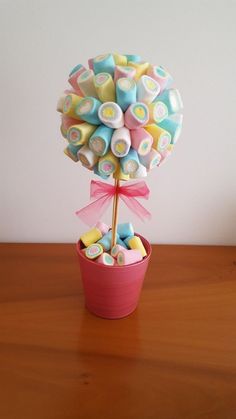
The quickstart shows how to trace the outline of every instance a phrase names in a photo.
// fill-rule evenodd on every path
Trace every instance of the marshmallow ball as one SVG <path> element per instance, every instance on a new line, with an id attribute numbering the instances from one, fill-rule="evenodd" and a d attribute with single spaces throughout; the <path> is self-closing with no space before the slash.
<path id="1" fill-rule="evenodd" d="M 125 181 L 131 179 L 140 179 L 148 175 L 149 171 L 161 165 L 173 151 L 181 133 L 183 118 L 182 112 L 183 104 L 179 90 L 172 87 L 173 79 L 169 72 L 163 66 L 150 63 L 135 54 L 124 54 L 115 52 L 102 54 L 88 60 L 88 67 L 78 63 L 70 72 L 68 76 L 69 87 L 60 95 L 57 105 L 57 111 L 62 114 L 60 131 L 67 143 L 64 147 L 64 153 L 73 161 L 81 165 L 103 179 L 107 179 L 111 176 L 115 179 Z"/>

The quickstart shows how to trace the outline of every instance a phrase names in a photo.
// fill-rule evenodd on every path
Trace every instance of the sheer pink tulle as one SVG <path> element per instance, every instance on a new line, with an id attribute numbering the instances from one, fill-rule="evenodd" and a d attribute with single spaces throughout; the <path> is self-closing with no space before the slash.
<path id="1" fill-rule="evenodd" d="M 81 209 L 76 211 L 76 215 L 85 223 L 90 226 L 94 225 L 102 216 L 108 207 L 114 195 L 117 193 L 129 209 L 139 217 L 143 221 L 151 218 L 151 214 L 138 202 L 136 198 L 149 199 L 149 190 L 145 182 L 143 181 L 132 183 L 126 183 L 126 185 L 117 187 L 100 181 L 96 181 L 92 180 L 90 186 L 90 198 L 98 198 Z"/>

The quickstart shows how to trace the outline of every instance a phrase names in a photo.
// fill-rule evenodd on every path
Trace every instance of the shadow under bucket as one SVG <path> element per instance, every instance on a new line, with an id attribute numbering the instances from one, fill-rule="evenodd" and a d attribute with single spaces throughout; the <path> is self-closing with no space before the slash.
<path id="1" fill-rule="evenodd" d="M 148 255 L 141 261 L 134 264 L 123 266 L 109 266 L 101 264 L 86 258 L 82 250 L 84 247 L 81 241 L 77 243 L 76 248 L 79 260 L 82 281 L 84 290 L 86 307 L 92 313 L 100 317 L 111 319 L 118 319 L 129 315 L 135 310 L 138 304 L 140 294 L 152 251 L 150 243 L 140 235 L 135 234 L 140 237 Z"/>

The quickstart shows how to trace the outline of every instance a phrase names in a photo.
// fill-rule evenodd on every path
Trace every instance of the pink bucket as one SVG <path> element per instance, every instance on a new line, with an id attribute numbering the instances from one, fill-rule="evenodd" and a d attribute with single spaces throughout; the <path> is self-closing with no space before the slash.
<path id="1" fill-rule="evenodd" d="M 76 245 L 79 261 L 83 286 L 84 290 L 86 307 L 92 313 L 100 317 L 111 319 L 117 319 L 127 316 L 133 312 L 137 307 L 142 286 L 150 258 L 151 254 L 151 245 L 146 239 L 139 235 L 147 252 L 147 256 L 140 262 L 122 267 L 120 266 L 109 266 L 100 264 L 86 258 L 82 250 L 84 247 L 80 240 Z"/>

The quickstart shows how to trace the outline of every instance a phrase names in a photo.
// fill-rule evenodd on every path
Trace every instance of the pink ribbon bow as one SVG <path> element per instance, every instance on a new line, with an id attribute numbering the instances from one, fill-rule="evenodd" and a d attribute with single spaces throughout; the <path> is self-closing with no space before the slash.
<path id="1" fill-rule="evenodd" d="M 149 189 L 144 181 L 134 183 L 130 183 L 126 182 L 125 186 L 116 186 L 105 183 L 100 181 L 96 181 L 92 180 L 90 186 L 90 198 L 98 198 L 81 209 L 76 211 L 76 215 L 85 223 L 90 226 L 94 225 L 101 218 L 105 211 L 108 207 L 114 195 L 118 194 L 119 196 L 131 211 L 133 212 L 143 221 L 147 218 L 151 218 L 150 212 L 145 209 L 135 198 L 140 198 L 149 199 Z"/>

